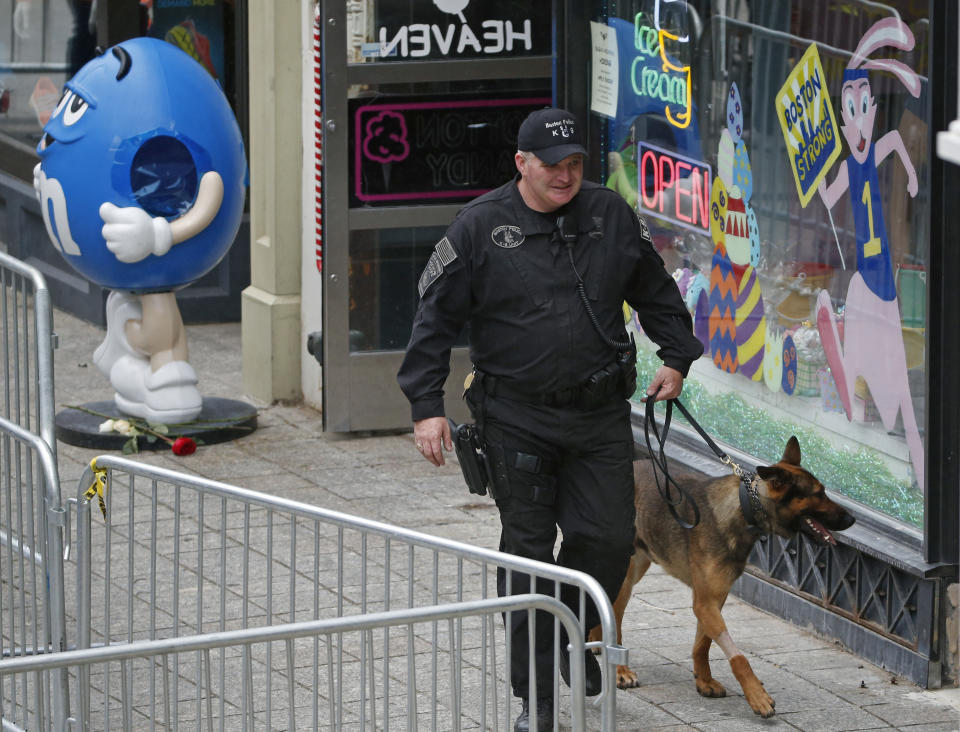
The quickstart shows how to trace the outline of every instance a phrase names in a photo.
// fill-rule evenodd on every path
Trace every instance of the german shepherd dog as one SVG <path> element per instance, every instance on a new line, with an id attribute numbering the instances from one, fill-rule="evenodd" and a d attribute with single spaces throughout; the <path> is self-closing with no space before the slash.
<path id="1" fill-rule="evenodd" d="M 800 465 L 801 455 L 798 439 L 791 436 L 779 463 L 757 467 L 755 485 L 762 509 L 754 519 L 760 531 L 752 530 L 740 506 L 740 478 L 732 475 L 716 479 L 698 480 L 688 471 L 672 471 L 672 476 L 700 507 L 700 521 L 691 529 L 684 528 L 668 513 L 668 507 L 658 490 L 651 460 L 636 460 L 634 466 L 636 517 L 636 549 L 614 607 L 617 624 L 618 643 L 622 643 L 621 622 L 633 588 L 654 561 L 661 565 L 667 572 L 693 589 L 693 610 L 698 622 L 692 653 L 694 678 L 698 692 L 705 697 L 725 697 L 725 687 L 712 676 L 709 663 L 709 646 L 715 641 L 725 654 L 752 710 L 765 719 L 775 714 L 775 704 L 728 633 L 721 611 L 732 585 L 743 573 L 750 551 L 761 534 L 774 533 L 788 538 L 800 530 L 822 543 L 837 543 L 830 532 L 848 528 L 854 523 L 854 516 L 829 498 L 819 480 Z M 617 684 L 620 689 L 640 686 L 636 676 L 627 665 L 617 667 Z M 599 640 L 599 626 L 590 636 Z"/>

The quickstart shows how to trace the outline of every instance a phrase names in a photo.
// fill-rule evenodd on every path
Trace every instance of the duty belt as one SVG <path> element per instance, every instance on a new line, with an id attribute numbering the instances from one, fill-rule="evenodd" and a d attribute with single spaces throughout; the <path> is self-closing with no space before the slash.
<path id="1" fill-rule="evenodd" d="M 478 384 L 487 395 L 495 397 L 500 397 L 532 404 L 538 404 L 553 407 L 563 407 L 576 406 L 580 400 L 582 388 L 577 386 L 546 393 L 532 393 L 527 390 L 517 388 L 511 385 L 504 379 L 487 374 L 474 368 L 475 377 L 473 383 Z"/>

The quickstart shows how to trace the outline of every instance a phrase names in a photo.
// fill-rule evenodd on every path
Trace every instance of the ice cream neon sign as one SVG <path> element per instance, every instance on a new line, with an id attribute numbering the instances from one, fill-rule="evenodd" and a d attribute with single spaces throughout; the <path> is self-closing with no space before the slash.
<path id="1" fill-rule="evenodd" d="M 690 41 L 687 36 L 676 35 L 659 27 L 659 18 L 655 18 L 656 28 L 643 23 L 644 13 L 637 13 L 634 23 L 634 45 L 637 52 L 631 67 L 631 80 L 634 94 L 665 102 L 664 113 L 670 123 L 681 129 L 685 128 L 691 123 L 691 67 L 680 63 L 667 56 L 665 41 L 684 45 Z M 681 111 L 674 112 L 675 105 L 681 107 Z"/>

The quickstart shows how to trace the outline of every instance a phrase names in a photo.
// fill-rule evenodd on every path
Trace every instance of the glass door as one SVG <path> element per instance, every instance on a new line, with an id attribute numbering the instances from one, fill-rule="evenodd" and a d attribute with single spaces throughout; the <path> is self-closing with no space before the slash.
<path id="1" fill-rule="evenodd" d="M 418 304 L 417 282 L 434 246 L 462 204 L 513 177 L 516 131 L 528 111 L 550 104 L 553 92 L 553 4 L 516 3 L 511 0 L 452 0 L 413 3 L 406 0 L 368 0 L 348 4 L 331 0 L 322 7 L 323 241 L 319 265 L 323 274 L 323 409 L 325 430 L 337 431 L 396 429 L 410 425 L 410 409 L 395 380 Z M 447 414 L 461 422 L 468 414 L 459 396 L 470 365 L 463 333 L 453 353 L 447 387 Z"/>

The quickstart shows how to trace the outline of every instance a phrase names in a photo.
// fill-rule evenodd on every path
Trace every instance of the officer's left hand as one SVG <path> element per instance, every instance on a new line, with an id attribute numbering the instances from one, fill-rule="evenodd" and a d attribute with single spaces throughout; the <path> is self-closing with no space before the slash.
<path id="1" fill-rule="evenodd" d="M 645 402 L 647 399 L 652 397 L 654 401 L 659 401 L 672 399 L 678 397 L 681 393 L 684 379 L 680 372 L 666 365 L 662 365 L 655 374 L 646 391 L 646 397 L 641 400 Z"/>
<path id="2" fill-rule="evenodd" d="M 445 417 L 433 417 L 414 422 L 414 440 L 417 448 L 425 458 L 435 465 L 440 467 L 446 463 L 443 452 L 452 450 L 452 443 L 449 424 Z"/>

